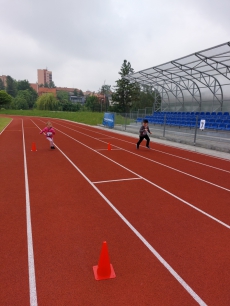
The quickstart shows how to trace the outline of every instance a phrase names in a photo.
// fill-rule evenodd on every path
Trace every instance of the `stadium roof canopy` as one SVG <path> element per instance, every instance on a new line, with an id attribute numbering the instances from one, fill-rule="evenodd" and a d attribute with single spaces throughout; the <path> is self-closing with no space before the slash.
<path id="1" fill-rule="evenodd" d="M 185 105 L 187 104 L 194 109 L 200 110 L 205 109 L 210 109 L 210 105 L 213 111 L 219 110 L 230 109 L 230 42 L 228 42 L 202 51 L 195 52 L 195 53 L 160 65 L 127 75 L 125 78 L 132 82 L 136 82 L 142 85 L 147 85 L 152 87 L 161 95 L 161 102 L 165 110 L 169 110 L 175 106 L 175 110 L 184 109 Z"/>

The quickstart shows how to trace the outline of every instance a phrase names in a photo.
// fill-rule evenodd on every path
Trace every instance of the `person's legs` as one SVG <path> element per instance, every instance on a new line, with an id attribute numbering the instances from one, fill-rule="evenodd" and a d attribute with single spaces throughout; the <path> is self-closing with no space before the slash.
<path id="1" fill-rule="evenodd" d="M 145 135 L 145 138 L 147 142 L 146 143 L 146 147 L 150 147 L 149 146 L 150 139 L 148 135 Z"/>
<path id="2" fill-rule="evenodd" d="M 49 137 L 47 137 L 47 139 L 50 143 L 50 147 L 53 148 L 54 148 L 53 139 Z"/>
<path id="3" fill-rule="evenodd" d="M 142 142 L 144 138 L 145 137 L 141 136 L 140 135 L 139 140 L 136 145 L 137 145 L 137 149 L 138 149 L 141 142 Z"/>

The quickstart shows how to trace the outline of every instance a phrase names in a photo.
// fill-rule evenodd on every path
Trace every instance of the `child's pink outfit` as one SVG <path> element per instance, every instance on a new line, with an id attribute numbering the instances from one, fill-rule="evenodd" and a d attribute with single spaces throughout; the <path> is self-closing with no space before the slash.
<path id="1" fill-rule="evenodd" d="M 45 133 L 47 139 L 50 143 L 50 145 L 51 149 L 55 149 L 53 141 L 53 135 L 55 135 L 55 129 L 54 131 L 53 127 L 46 127 L 39 133 L 41 134 Z"/>

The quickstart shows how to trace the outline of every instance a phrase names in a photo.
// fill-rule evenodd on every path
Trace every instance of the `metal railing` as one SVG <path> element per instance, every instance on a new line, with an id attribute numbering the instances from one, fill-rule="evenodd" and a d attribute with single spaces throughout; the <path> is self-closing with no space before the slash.
<path id="1" fill-rule="evenodd" d="M 150 137 L 163 139 L 185 144 L 207 148 L 230 153 L 230 131 L 213 130 L 207 129 L 201 130 L 199 121 L 196 115 L 196 120 L 194 126 L 189 126 L 171 125 L 167 120 L 167 115 L 165 115 L 162 123 L 153 123 L 149 122 L 149 127 L 153 134 Z M 116 114 L 115 119 L 115 124 L 114 129 L 125 131 L 138 135 L 142 119 L 146 116 L 139 117 L 137 112 L 133 113 L 121 114 Z"/>

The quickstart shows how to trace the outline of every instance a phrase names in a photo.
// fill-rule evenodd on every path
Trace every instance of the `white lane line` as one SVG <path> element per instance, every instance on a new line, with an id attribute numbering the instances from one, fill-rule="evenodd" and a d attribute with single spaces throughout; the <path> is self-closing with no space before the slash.
<path id="1" fill-rule="evenodd" d="M 111 180 L 101 181 L 91 182 L 94 184 L 104 183 L 117 182 L 123 181 L 134 180 L 139 180 L 142 178 L 137 177 L 139 178 L 133 178 L 123 179 Z"/>
<path id="2" fill-rule="evenodd" d="M 0 136 L 4 131 L 10 124 L 13 120 L 12 118 L 11 120 L 0 133 Z"/>
<path id="3" fill-rule="evenodd" d="M 210 158 L 219 159 L 228 162 L 230 162 L 230 160 L 212 155 L 207 154 L 200 152 L 198 152 L 184 148 L 177 147 L 169 144 L 158 143 L 163 146 L 168 147 L 179 150 L 184 151 L 191 153 L 193 153 L 197 155 L 201 155 L 206 156 Z M 71 123 L 71 126 L 76 127 L 76 124 L 78 125 L 82 125 L 85 127 L 79 126 L 81 127 L 77 126 L 77 128 L 84 130 L 87 128 L 83 124 L 75 122 L 68 120 L 64 120 L 63 118 L 63 121 L 67 121 L 67 122 Z M 116 137 L 110 136 L 108 137 L 115 139 L 116 139 L 120 141 L 132 144 L 136 144 Z M 221 171 L 225 171 L 224 169 L 218 168 L 205 164 L 201 163 L 201 165 L 209 167 L 214 168 Z M 99 134 L 104 136 L 108 136 L 107 135 L 100 132 L 94 131 L 95 134 Z M 152 149 L 153 150 L 161 152 L 163 154 L 170 154 L 163 151 Z M 174 155 L 177 159 L 178 158 L 184 159 L 185 158 L 175 155 L 172 154 L 173 157 Z M 198 162 L 188 159 L 191 162 L 198 163 L 200 162 Z M 132 136 L 128 136 L 126 137 L 130 137 Z M 57 124 L 61 125 L 60 123 Z M 93 128 L 92 126 L 89 127 Z M 112 132 L 116 133 L 113 131 L 112 131 Z M 62 119 L 57 119 L 60 120 Z M 79 132 L 78 130 L 77 132 Z M 97 139 L 99 139 L 98 137 Z M 156 144 L 158 144 L 157 142 Z"/>
<path id="4" fill-rule="evenodd" d="M 119 149 L 134 155 L 142 158 L 151 162 L 167 168 L 180 173 L 188 176 L 198 180 L 216 187 L 224 190 L 230 192 L 230 189 L 226 188 L 211 182 L 200 178 L 198 177 L 185 172 L 172 167 L 156 161 L 151 159 L 132 152 L 128 150 L 122 148 L 115 145 L 112 146 L 115 147 Z M 98 140 L 97 138 L 88 135 L 88 137 L 90 137 L 96 140 Z M 67 127 L 67 128 L 76 132 L 75 130 Z M 83 134 L 85 133 L 78 132 L 78 133 Z M 99 140 L 100 141 L 104 143 L 103 141 Z M 61 125 L 60 123 L 59 125 Z"/>
<path id="5" fill-rule="evenodd" d="M 34 260 L 33 243 L 32 232 L 31 217 L 30 206 L 29 185 L 28 181 L 27 162 L 26 158 L 25 141 L 24 134 L 23 119 L 22 121 L 22 128 L 23 144 L 24 164 L 25 184 L 26 204 L 26 212 L 27 232 L 28 256 L 29 281 L 30 302 L 30 306 L 37 306 L 37 293 L 36 286 L 35 269 Z"/>
<path id="6" fill-rule="evenodd" d="M 108 149 L 95 149 L 98 151 L 108 151 Z M 123 150 L 119 148 L 114 149 L 112 148 L 111 147 L 111 151 L 114 150 L 112 151 L 117 150 Z"/>
<path id="7" fill-rule="evenodd" d="M 60 130 L 56 128 L 58 131 L 70 138 L 82 145 L 95 152 L 98 154 L 114 163 L 138 177 L 144 180 L 150 184 L 161 190 L 166 193 L 173 197 L 192 208 L 203 214 L 213 220 L 229 229 L 230 229 L 230 225 L 227 224 L 223 222 L 211 215 L 193 205 L 179 197 L 163 188 L 156 184 L 152 182 L 138 174 L 122 165 L 118 163 L 110 158 L 95 150 L 79 141 L 65 133 Z M 40 129 L 34 122 L 33 123 Z"/>
<path id="8" fill-rule="evenodd" d="M 99 138 L 98 139 L 106 140 L 104 139 L 110 139 L 110 136 L 107 137 Z"/>
<path id="9" fill-rule="evenodd" d="M 89 179 L 73 162 L 57 145 L 56 146 L 63 155 L 72 165 L 86 180 L 95 190 L 107 203 L 114 211 L 123 221 L 136 235 L 151 252 L 171 274 L 184 288 L 192 297 L 198 304 L 203 306 L 207 305 L 196 293 L 183 279 L 167 262 L 150 244 L 123 215 L 120 212 L 104 195 Z"/>
<path id="10" fill-rule="evenodd" d="M 184 160 L 194 163 L 207 167 L 212 168 L 216 170 L 222 171 L 225 172 L 230 173 L 230 171 L 226 170 L 213 166 L 209 165 L 199 162 L 191 160 L 187 158 L 182 157 L 174 155 L 174 154 L 169 153 L 154 149 L 153 149 L 154 151 L 162 153 L 166 155 L 168 155 Z"/>
<path id="11" fill-rule="evenodd" d="M 200 178 L 198 177 L 185 172 L 172 167 L 161 163 L 146 157 L 141 156 L 141 157 L 151 162 L 167 168 L 180 173 L 193 178 L 195 179 L 211 185 L 224 190 L 228 192 L 230 192 L 230 189 L 224 187 L 211 182 Z M 140 156 L 139 154 L 137 154 L 125 149 L 121 149 L 126 152 L 127 152 L 136 156 Z"/>

